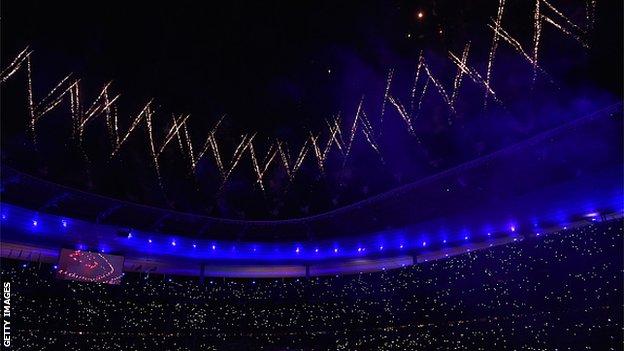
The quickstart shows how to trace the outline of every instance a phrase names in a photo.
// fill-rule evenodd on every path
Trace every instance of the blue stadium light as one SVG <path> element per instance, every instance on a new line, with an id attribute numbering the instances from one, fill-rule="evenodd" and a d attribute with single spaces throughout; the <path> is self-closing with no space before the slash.
<path id="1" fill-rule="evenodd" d="M 492 235 L 491 234 L 489 231 L 487 234 L 488 237 Z"/>
<path id="2" fill-rule="evenodd" d="M 443 241 L 443 244 L 446 244 L 447 242 L 447 241 L 445 238 Z"/>
<path id="3" fill-rule="evenodd" d="M 131 239 L 133 236 L 131 231 L 129 231 L 127 237 L 129 239 Z"/>
<path id="4" fill-rule="evenodd" d="M 66 219 L 62 219 L 61 221 L 61 225 L 65 228 L 67 228 L 68 223 Z"/>
<path id="5" fill-rule="evenodd" d="M 176 241 L 174 240 L 172 240 L 171 243 L 172 246 L 176 246 Z"/>
<path id="6" fill-rule="evenodd" d="M 426 247 L 427 246 L 427 242 L 425 241 L 423 241 L 422 244 L 423 247 Z"/>
<path id="7" fill-rule="evenodd" d="M 511 231 L 514 232 L 516 231 L 516 227 L 512 225 L 510 228 Z"/>
<path id="8" fill-rule="evenodd" d="M 3 213 L 1 216 L 2 220 L 3 220 L 7 219 L 7 215 Z"/>
<path id="9" fill-rule="evenodd" d="M 338 248 L 334 248 L 334 253 L 337 253 L 338 252 Z"/>
<path id="10" fill-rule="evenodd" d="M 469 238 L 470 237 L 466 236 L 465 235 L 464 240 L 468 240 Z"/>
<path id="11" fill-rule="evenodd" d="M 53 267 L 54 270 L 58 269 L 58 267 L 59 266 L 55 265 Z"/>
<path id="12" fill-rule="evenodd" d="M 212 250 L 216 250 L 216 245 L 213 244 L 211 247 Z"/>
<path id="13" fill-rule="evenodd" d="M 362 252 L 362 248 L 360 246 L 357 251 L 361 253 Z"/>
<path id="14" fill-rule="evenodd" d="M 318 253 L 319 251 L 319 250 L 317 247 L 315 250 L 315 253 Z"/>
<path id="15" fill-rule="evenodd" d="M 297 247 L 295 250 L 296 253 L 299 254 L 301 250 L 300 247 Z"/>
<path id="16" fill-rule="evenodd" d="M 384 246 L 380 246 L 379 249 L 381 252 L 384 248 Z"/>
<path id="17" fill-rule="evenodd" d="M 402 249 L 404 248 L 404 244 L 400 244 L 399 248 Z"/>
<path id="18" fill-rule="evenodd" d="M 32 221 L 32 225 L 33 227 L 37 227 L 38 225 L 38 220 L 34 219 Z"/>
<path id="19" fill-rule="evenodd" d="M 154 241 L 151 239 L 152 238 L 148 239 L 148 243 L 150 243 L 150 244 Z"/>
<path id="20" fill-rule="evenodd" d="M 192 244 L 193 248 L 196 248 L 198 246 L 194 243 Z"/>

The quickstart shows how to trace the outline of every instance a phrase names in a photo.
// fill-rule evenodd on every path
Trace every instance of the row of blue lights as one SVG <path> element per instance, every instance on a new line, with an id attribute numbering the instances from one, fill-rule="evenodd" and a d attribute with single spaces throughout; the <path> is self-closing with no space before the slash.
<path id="1" fill-rule="evenodd" d="M 586 215 L 591 221 L 596 221 L 599 214 L 594 212 Z M 40 225 L 39 219 L 33 218 L 30 223 L 34 229 Z M 60 220 L 60 225 L 64 228 L 68 228 L 69 224 L 68 220 L 64 218 Z M 304 249 L 302 246 L 297 246 L 293 249 L 295 254 L 299 254 L 303 253 Z M 359 246 L 356 250 L 357 254 L 362 254 L 367 251 L 367 247 Z M 330 251 L 337 255 L 342 250 L 338 247 L 334 246 Z M 173 247 L 177 247 L 178 243 L 175 238 L 168 243 Z M 516 232 L 516 225 L 512 225 L 508 228 L 512 233 Z M 126 239 L 134 239 L 133 232 L 129 231 Z M 421 241 L 421 247 L 426 247 L 431 244 L 426 241 Z M 213 251 L 217 251 L 217 245 L 213 243 L 209 248 Z M 397 248 L 401 250 L 405 248 L 405 243 L 400 243 Z M 383 245 L 378 246 L 378 251 L 383 251 L 387 248 Z M 8 217 L 6 213 L 2 213 L 1 218 L 5 221 Z M 317 247 L 312 251 L 316 254 L 320 254 L 320 249 Z M 154 243 L 154 239 L 150 238 L 147 241 L 149 245 Z M 467 234 L 463 238 L 465 242 L 471 238 Z M 195 249 L 199 246 L 194 242 L 190 245 Z M 443 239 L 441 244 L 447 244 L 447 239 Z M 252 249 L 253 253 L 257 251 L 255 245 Z M 493 234 L 488 231 L 487 236 L 489 237 Z M 231 250 L 237 250 L 234 245 Z M 105 252 L 105 250 L 101 248 L 100 252 Z M 568 229 L 565 225 L 562 229 Z M 540 235 L 538 232 L 536 236 Z"/>
<path id="2" fill-rule="evenodd" d="M 300 254 L 304 252 L 304 248 L 300 246 L 296 246 L 294 249 L 294 254 Z M 356 250 L 358 254 L 362 254 L 367 252 L 367 247 L 359 246 Z M 178 242 L 175 238 L 168 243 L 173 247 L 178 247 Z M 329 251 L 335 253 L 333 254 L 338 254 L 342 250 L 338 247 L 334 247 Z M 378 246 L 378 251 L 383 251 L 387 249 L 387 247 L 383 245 Z M 422 247 L 427 247 L 430 243 L 426 241 L 422 241 L 421 244 Z M 213 251 L 217 250 L 216 244 L 211 244 L 209 248 Z M 397 246 L 401 250 L 405 248 L 405 244 L 402 243 Z M 320 253 L 320 249 L 317 247 L 312 251 L 316 254 Z M 135 237 L 130 232 L 127 237 L 128 239 L 132 239 Z M 148 244 L 153 244 L 154 240 L 150 238 L 147 240 Z M 194 242 L 190 245 L 194 248 L 196 248 L 199 246 Z M 254 246 L 251 249 L 252 252 L 256 252 L 258 248 Z M 467 241 L 471 238 L 468 236 L 464 236 L 464 240 Z M 510 227 L 511 232 L 515 232 L 515 227 Z M 441 243 L 445 244 L 448 242 L 445 238 Z M 236 246 L 232 246 L 232 250 L 236 250 Z M 492 233 L 487 233 L 488 238 Z"/>

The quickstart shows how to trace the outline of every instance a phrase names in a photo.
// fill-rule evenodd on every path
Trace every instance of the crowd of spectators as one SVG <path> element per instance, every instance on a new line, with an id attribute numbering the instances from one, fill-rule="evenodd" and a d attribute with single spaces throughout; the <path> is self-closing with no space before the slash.
<path id="1" fill-rule="evenodd" d="M 2 260 L 2 280 L 11 282 L 12 330 L 13 350 L 361 350 L 620 350 L 623 346 L 622 243 L 623 225 L 621 220 L 612 220 L 539 236 L 529 236 L 517 242 L 394 270 L 341 276 L 279 279 L 239 279 L 207 278 L 201 283 L 198 278 L 127 273 L 120 286 L 57 280 L 54 276 L 54 267 L 44 264 Z"/>

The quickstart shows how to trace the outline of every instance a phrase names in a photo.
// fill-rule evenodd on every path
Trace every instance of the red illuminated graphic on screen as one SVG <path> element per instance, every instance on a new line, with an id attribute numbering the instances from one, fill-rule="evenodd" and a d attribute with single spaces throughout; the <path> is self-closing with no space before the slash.
<path id="1" fill-rule="evenodd" d="M 109 255 L 93 252 L 77 250 L 62 249 L 61 252 L 58 266 L 57 277 L 61 279 L 81 281 L 82 282 L 94 282 L 112 284 L 119 284 L 121 280 L 124 260 L 124 256 Z"/>

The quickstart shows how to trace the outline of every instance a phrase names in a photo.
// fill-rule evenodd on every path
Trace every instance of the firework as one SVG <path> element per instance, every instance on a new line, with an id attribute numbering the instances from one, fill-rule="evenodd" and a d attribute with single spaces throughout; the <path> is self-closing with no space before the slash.
<path id="1" fill-rule="evenodd" d="M 496 33 L 501 29 L 502 18 L 504 10 L 505 4 L 505 0 L 499 0 L 499 4 L 497 12 L 497 16 L 494 22 L 494 33 L 492 39 L 492 43 L 489 51 L 485 83 L 488 86 L 490 86 L 491 76 L 497 48 L 498 46 L 499 35 Z M 488 107 L 487 106 L 487 101 L 489 93 L 486 89 L 484 99 L 484 108 Z"/>
<path id="2" fill-rule="evenodd" d="M 153 104 L 153 100 L 150 100 L 137 115 L 128 129 L 126 133 L 116 144 L 112 152 L 111 153 L 111 157 L 114 157 L 119 151 L 121 147 L 127 140 L 136 128 L 142 121 L 146 116 L 151 114 L 151 105 Z M 151 122 L 151 115 L 150 120 Z"/>
<path id="3" fill-rule="evenodd" d="M 33 90 L 33 71 L 31 59 L 33 51 L 26 47 L 0 73 L 0 86 L 22 69 L 26 71 L 26 88 L 28 96 L 29 129 L 35 146 L 37 145 L 36 126 L 41 119 L 68 99 L 74 135 L 86 160 L 87 156 L 82 149 L 86 128 L 99 117 L 105 118 L 106 126 L 112 147 L 110 157 L 115 157 L 140 124 L 146 127 L 148 148 L 159 182 L 162 187 L 161 168 L 163 154 L 167 146 L 176 138 L 178 152 L 189 160 L 191 173 L 196 173 L 198 163 L 210 152 L 224 185 L 248 149 L 258 185 L 264 191 L 264 177 L 278 155 L 289 178 L 292 182 L 311 149 L 313 150 L 320 172 L 324 173 L 332 149 L 337 148 L 346 163 L 350 156 L 355 138 L 359 133 L 384 162 L 376 138 L 382 136 L 386 105 L 389 103 L 402 120 L 409 134 L 418 136 L 413 123 L 421 112 L 424 99 L 431 84 L 449 110 L 448 124 L 452 124 L 465 76 L 484 89 L 484 109 L 490 98 L 499 103 L 499 98 L 492 87 L 495 59 L 500 42 L 508 43 L 514 51 L 530 64 L 533 70 L 532 82 L 536 81 L 538 73 L 553 81 L 540 65 L 540 46 L 542 42 L 543 22 L 551 25 L 564 35 L 577 41 L 585 48 L 589 47 L 587 39 L 595 21 L 596 0 L 585 0 L 585 26 L 578 25 L 547 0 L 534 0 L 532 52 L 528 53 L 518 41 L 504 29 L 503 20 L 506 0 L 499 0 L 496 16 L 488 26 L 493 30 L 492 42 L 489 50 L 485 77 L 481 76 L 477 70 L 469 65 L 470 43 L 465 44 L 461 57 L 449 51 L 449 59 L 458 67 L 451 91 L 446 89 L 427 63 L 422 52 L 419 57 L 408 105 L 404 106 L 398 97 L 392 93 L 392 83 L 396 73 L 394 69 L 388 70 L 381 103 L 378 130 L 374 129 L 364 108 L 364 95 L 359 101 L 356 112 L 347 135 L 343 135 L 340 113 L 326 122 L 326 132 L 309 131 L 295 158 L 291 158 L 287 143 L 277 140 L 270 144 L 265 154 L 259 155 L 254 145 L 255 133 L 243 134 L 229 162 L 224 163 L 216 133 L 224 117 L 223 115 L 208 134 L 201 148 L 194 148 L 190 133 L 189 115 L 174 113 L 170 126 L 166 129 L 161 145 L 155 140 L 159 130 L 154 130 L 153 121 L 154 115 L 153 100 L 148 101 L 135 116 L 131 116 L 130 124 L 125 133 L 121 134 L 119 124 L 118 102 L 120 95 L 111 93 L 111 82 L 106 83 L 93 101 L 85 106 L 81 93 L 80 81 L 70 73 L 58 82 L 42 99 L 35 100 Z"/>
<path id="4" fill-rule="evenodd" d="M 408 114 L 403 106 L 397 99 L 390 95 L 389 98 L 390 103 L 395 107 L 400 117 L 402 118 L 406 125 L 406 127 L 408 131 L 411 135 L 415 135 L 415 134 L 411 121 L 409 114 Z"/>
<path id="5" fill-rule="evenodd" d="M 261 163 L 258 161 L 253 143 L 249 143 L 249 148 L 251 156 L 253 168 L 256 173 L 257 179 L 256 181 L 263 192 L 265 191 L 263 178 L 278 153 L 277 142 L 271 144 L 266 154 Z"/>
<path id="6" fill-rule="evenodd" d="M 467 70 L 465 69 L 467 61 L 470 48 L 470 43 L 467 43 L 464 48 L 462 55 L 461 61 L 457 64 L 458 66 L 457 74 L 456 74 L 453 85 L 453 91 L 450 100 L 454 107 L 461 85 L 462 79 L 464 74 L 468 74 Z M 452 57 L 455 56 L 451 53 Z"/>
<path id="7" fill-rule="evenodd" d="M 212 148 L 213 144 L 213 140 L 215 135 L 225 116 L 224 114 L 217 122 L 210 132 L 209 132 L 207 137 L 202 147 L 200 152 L 198 153 L 196 158 L 192 159 L 191 163 L 192 167 L 192 170 L 194 173 L 198 162 L 204 157 L 209 148 Z M 187 140 L 189 144 L 189 149 L 192 149 L 192 142 L 189 138 Z M 222 166 L 219 168 L 222 169 Z"/>
<path id="8" fill-rule="evenodd" d="M 461 60 L 455 55 L 451 52 L 448 53 L 452 61 L 457 65 L 458 69 L 458 73 L 456 77 L 459 81 L 456 85 L 458 89 L 461 83 L 461 79 L 463 75 L 467 75 L 475 84 L 481 85 L 488 94 L 491 95 L 496 102 L 501 103 L 496 94 L 491 88 L 487 82 L 483 79 L 477 71 L 471 68 L 467 65 L 467 61 L 468 51 L 469 46 L 467 43 L 466 49 L 465 47 Z M 454 94 L 456 92 L 454 89 Z"/>
<path id="9" fill-rule="evenodd" d="M 394 74 L 394 70 L 390 69 L 387 76 L 386 80 L 386 84 L 384 92 L 384 96 L 383 98 L 380 116 L 380 125 L 384 124 L 383 123 L 383 119 L 385 111 L 385 108 L 388 98 L 392 81 Z M 380 133 L 382 129 L 383 128 L 380 128 Z"/>

